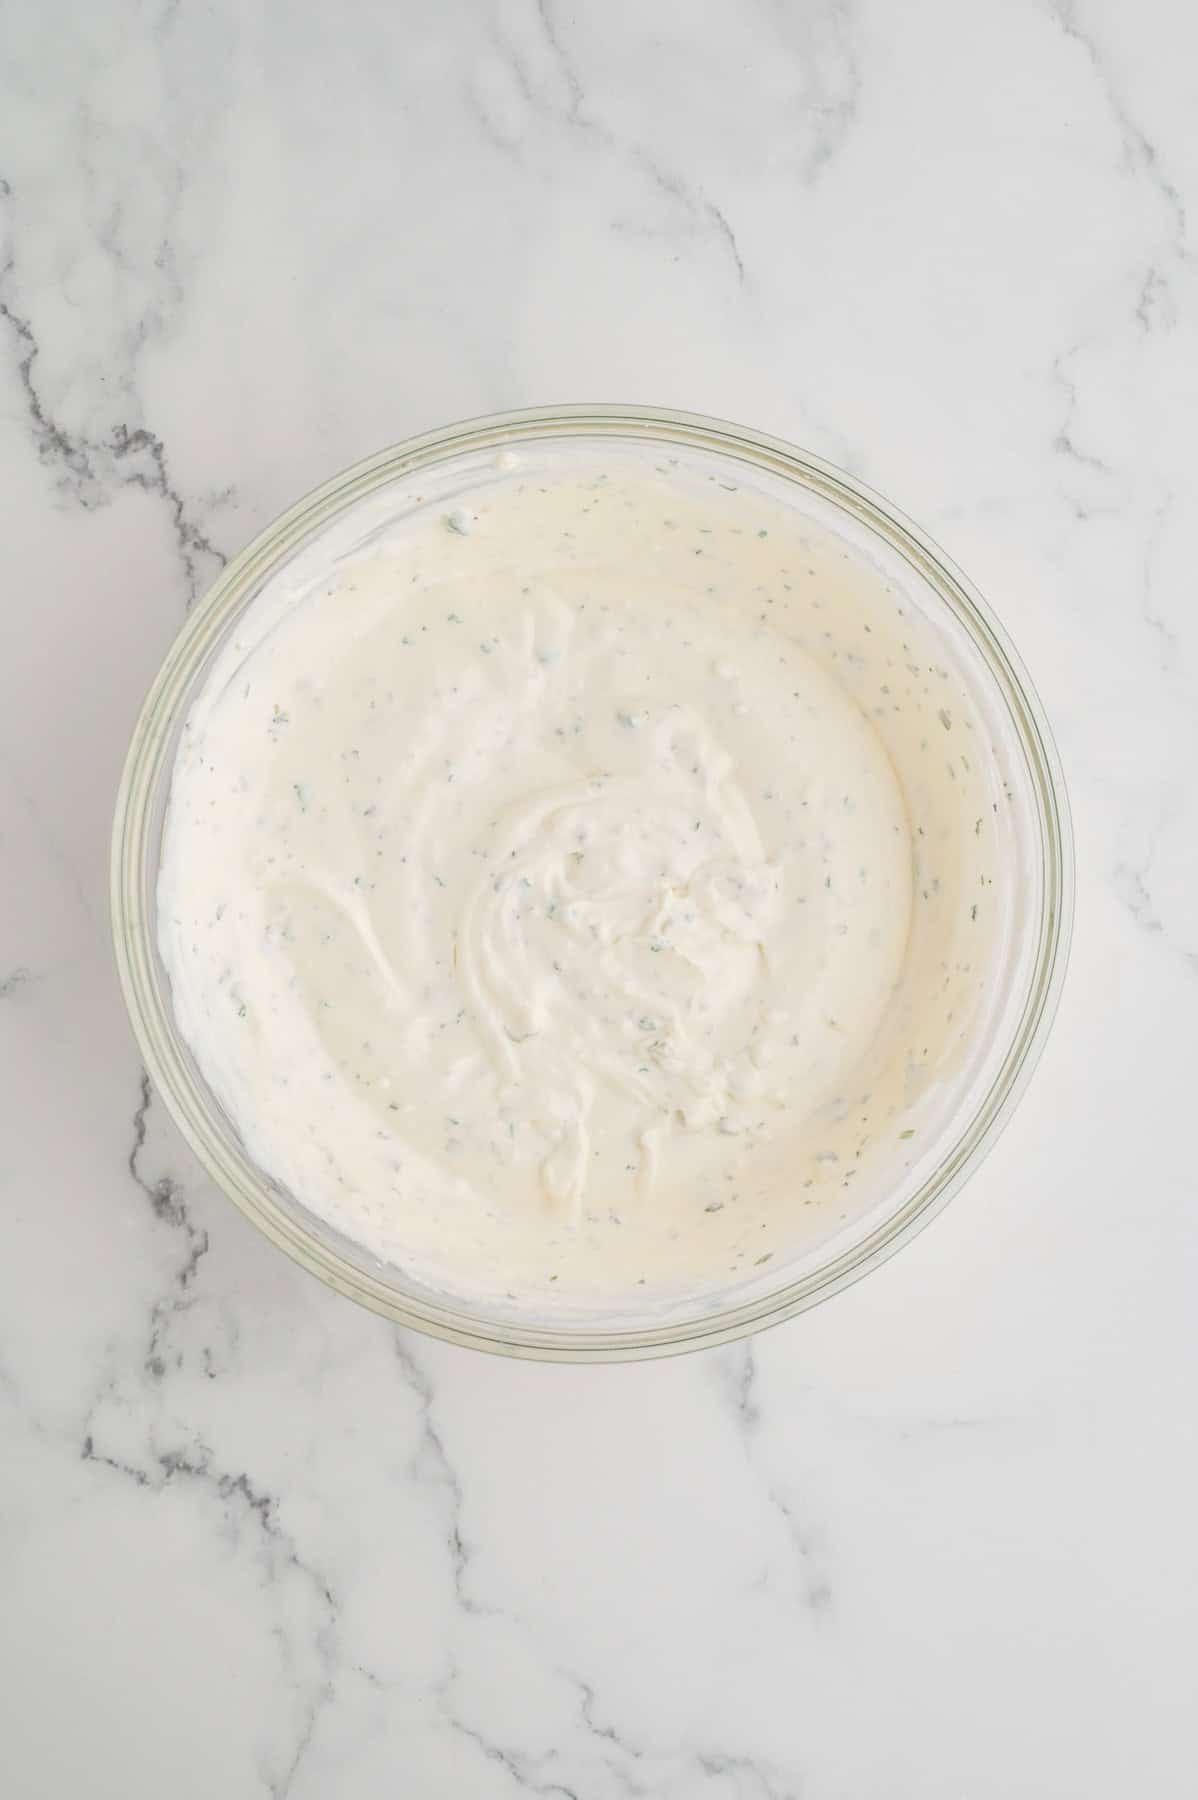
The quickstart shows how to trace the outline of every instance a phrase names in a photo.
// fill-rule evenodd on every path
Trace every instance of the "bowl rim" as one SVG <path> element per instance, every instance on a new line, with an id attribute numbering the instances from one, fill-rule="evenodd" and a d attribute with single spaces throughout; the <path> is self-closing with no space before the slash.
<path id="1" fill-rule="evenodd" d="M 326 1285 L 393 1321 L 458 1344 L 524 1358 L 564 1361 L 613 1361 L 666 1355 L 724 1343 L 780 1322 L 843 1289 L 883 1262 L 935 1217 L 993 1146 L 1030 1079 L 1058 1006 L 1068 959 L 1075 881 L 1072 827 L 1062 767 L 1041 702 L 1018 653 L 974 585 L 922 529 L 856 477 L 778 437 L 702 414 L 601 402 L 534 407 L 473 418 L 421 433 L 359 461 L 309 492 L 262 530 L 224 569 L 188 615 L 153 679 L 134 726 L 117 793 L 110 857 L 110 916 L 120 987 L 149 1078 L 180 1131 L 214 1182 L 266 1236 Z M 226 1143 L 177 1049 L 174 1023 L 153 977 L 153 946 L 143 901 L 152 801 L 181 698 L 205 653 L 254 585 L 316 530 L 386 482 L 468 451 L 509 448 L 545 435 L 654 439 L 733 455 L 792 481 L 838 506 L 883 539 L 947 602 L 979 649 L 1007 704 L 1025 755 L 1040 837 L 1042 892 L 1038 939 L 1022 1010 L 994 1080 L 963 1129 L 910 1198 L 858 1243 L 826 1263 L 752 1301 L 673 1323 L 605 1329 L 526 1325 L 405 1293 L 340 1256 L 286 1214 L 250 1160 Z"/>

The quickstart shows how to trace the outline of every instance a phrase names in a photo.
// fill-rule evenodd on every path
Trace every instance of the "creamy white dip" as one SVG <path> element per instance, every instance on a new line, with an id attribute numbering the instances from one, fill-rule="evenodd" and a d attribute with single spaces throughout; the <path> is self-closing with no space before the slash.
<path id="1" fill-rule="evenodd" d="M 189 716 L 175 763 L 160 879 L 160 941 L 180 1029 L 254 1158 L 313 1211 L 422 1283 L 460 1293 L 596 1303 L 637 1290 L 689 1292 L 750 1275 L 844 1212 L 875 1154 L 910 1155 L 908 1111 L 958 1052 L 983 979 L 996 802 L 967 698 L 937 661 L 932 634 L 840 540 L 758 498 L 664 470 L 650 475 L 613 463 L 525 478 L 518 465 L 445 506 L 419 504 L 314 575 L 279 575 L 247 609 Z"/>

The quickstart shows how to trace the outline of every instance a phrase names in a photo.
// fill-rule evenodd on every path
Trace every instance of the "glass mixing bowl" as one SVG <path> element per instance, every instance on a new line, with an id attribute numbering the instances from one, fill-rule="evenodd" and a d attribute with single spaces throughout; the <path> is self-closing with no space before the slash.
<path id="1" fill-rule="evenodd" d="M 211 1177 L 267 1236 L 334 1289 L 399 1322 L 462 1344 L 514 1355 L 580 1361 L 659 1355 L 727 1341 L 791 1316 L 833 1293 L 881 1262 L 933 1216 L 976 1166 L 1010 1114 L 1042 1047 L 1063 981 L 1072 906 L 1072 847 L 1063 777 L 1041 707 L 1014 650 L 978 594 L 926 536 L 855 480 L 807 453 L 748 429 L 692 415 L 614 406 L 544 408 L 491 417 L 433 431 L 369 458 L 298 502 L 234 560 L 191 614 L 152 685 L 135 729 L 118 795 L 111 859 L 111 901 L 117 965 L 132 1024 L 154 1086 Z M 177 1029 L 158 947 L 156 886 L 173 763 L 182 725 L 230 631 L 267 581 L 312 542 L 366 508 L 373 519 L 418 487 L 446 498 L 469 486 L 506 448 L 532 459 L 577 453 L 668 458 L 729 483 L 744 482 L 835 533 L 883 573 L 932 624 L 983 720 L 1010 799 L 1010 926 L 965 1070 L 946 1115 L 919 1154 L 899 1158 L 885 1199 L 800 1254 L 725 1294 L 663 1305 L 648 1300 L 605 1322 L 464 1302 L 421 1287 L 316 1216 L 251 1160 Z"/>

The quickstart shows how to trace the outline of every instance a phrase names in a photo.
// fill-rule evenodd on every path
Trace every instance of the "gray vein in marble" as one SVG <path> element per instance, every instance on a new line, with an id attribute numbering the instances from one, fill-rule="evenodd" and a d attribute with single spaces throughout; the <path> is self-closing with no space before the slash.
<path id="1" fill-rule="evenodd" d="M 598 1696 L 593 1684 L 573 1669 L 557 1662 L 546 1663 L 549 1671 L 578 1692 L 578 1720 L 602 1761 L 604 1770 L 628 1795 L 652 1797 L 652 1784 L 645 1785 L 628 1765 L 638 1767 L 660 1752 L 649 1745 L 637 1743 L 610 1724 L 597 1718 Z M 438 1704 L 451 1729 L 462 1732 L 485 1750 L 489 1745 L 496 1759 L 532 1792 L 574 1792 L 571 1787 L 545 1781 L 545 1766 L 563 1756 L 560 1750 L 536 1757 L 496 1743 L 490 1736 L 467 1724 L 450 1700 L 457 1670 L 452 1669 L 438 1691 Z"/>
<path id="2" fill-rule="evenodd" d="M 510 34 L 502 31 L 492 22 L 489 35 L 490 41 L 529 110 L 544 119 L 561 124 L 614 150 L 619 147 L 614 135 L 604 123 L 584 110 L 586 95 L 580 78 L 560 39 L 547 0 L 535 0 L 535 16 L 541 37 L 559 77 L 562 91 L 558 96 L 544 97 L 526 63 L 526 56 Z M 490 115 L 483 108 L 482 121 L 493 141 L 506 151 L 513 148 L 513 141 L 497 131 Z"/>
<path id="3" fill-rule="evenodd" d="M 597 1696 L 595 1688 L 582 1677 L 570 1670 L 558 1669 L 560 1673 L 579 1690 L 580 1699 L 579 1712 L 580 1719 L 589 1735 L 610 1742 L 635 1759 L 640 1753 L 628 1744 L 611 1725 L 599 1723 L 596 1717 Z"/>
<path id="4" fill-rule="evenodd" d="M 1155 910 L 1151 895 L 1144 880 L 1144 871 L 1120 860 L 1112 871 L 1112 879 L 1116 892 L 1138 929 L 1150 934 L 1164 934 L 1163 922 Z"/>
<path id="5" fill-rule="evenodd" d="M 654 1766 L 662 1761 L 691 1773 L 685 1791 L 696 1794 L 711 1781 L 724 1795 L 728 1778 L 736 1783 L 736 1792 L 747 1800 L 796 1800 L 800 1789 L 771 1770 L 766 1761 L 708 1746 L 635 1744 L 608 1726 L 597 1726 L 584 1705 L 580 1718 L 589 1739 L 595 1740 L 603 1776 L 634 1800 L 652 1800 L 661 1789 Z M 451 1676 L 438 1693 L 438 1709 L 450 1729 L 475 1745 L 489 1761 L 501 1766 L 524 1793 L 561 1796 L 566 1800 L 586 1800 L 598 1791 L 593 1772 L 583 1781 L 562 1778 L 555 1772 L 569 1757 L 578 1755 L 575 1744 L 536 1755 L 501 1742 L 464 1719 L 450 1702 Z M 565 1669 L 552 1670 L 580 1688 L 584 1696 L 593 1696 L 590 1686 Z"/>
<path id="6" fill-rule="evenodd" d="M 35 979 L 32 971 L 25 966 L 18 966 L 0 979 L 0 1000 L 10 998 L 31 984 Z"/>
<path id="7" fill-rule="evenodd" d="M 528 105 L 624 159 L 649 180 L 658 193 L 679 209 L 692 229 L 702 235 L 712 235 L 732 265 L 739 286 L 746 286 L 746 269 L 733 227 L 724 210 L 701 189 L 670 168 L 640 143 L 626 143 L 587 106 L 586 92 L 581 78 L 564 45 L 548 0 L 536 0 L 536 14 L 545 43 L 559 72 L 565 92 L 562 107 L 544 107 L 514 42 L 492 31 L 492 41 Z M 502 133 L 476 95 L 471 95 L 472 109 L 493 143 L 507 151 L 513 147 L 510 139 Z M 625 223 L 615 227 L 626 234 L 660 238 L 669 234 L 649 228 L 632 229 Z"/>
<path id="8" fill-rule="evenodd" d="M 544 1759 L 527 1756 L 505 1747 L 465 1721 L 451 1709 L 442 1695 L 441 1712 L 451 1730 L 476 1746 L 487 1761 L 498 1765 L 508 1773 L 523 1792 L 540 1795 L 559 1795 L 564 1800 L 586 1800 L 577 1790 L 558 1781 L 541 1779 L 535 1772 L 536 1764 Z"/>
<path id="9" fill-rule="evenodd" d="M 150 1477 L 144 1469 L 97 1449 L 93 1433 L 89 1431 L 83 1435 L 80 1451 L 81 1460 L 109 1469 L 140 1487 L 149 1487 L 151 1483 Z"/>
<path id="10" fill-rule="evenodd" d="M 169 1217 L 176 1203 L 177 1187 L 168 1176 L 150 1184 L 140 1172 L 139 1160 L 146 1143 L 148 1113 L 153 1100 L 153 1092 L 147 1072 L 143 1068 L 139 1078 L 139 1101 L 133 1116 L 133 1142 L 127 1158 L 127 1165 L 131 1176 L 150 1201 L 156 1217 L 169 1219 L 173 1224 L 180 1221 Z"/>
<path id="11" fill-rule="evenodd" d="M 1076 382 L 1066 368 L 1067 359 L 1077 354 L 1077 347 L 1072 347 L 1054 357 L 1050 372 L 1051 381 L 1062 390 L 1064 397 L 1064 417 L 1053 441 L 1053 449 L 1079 467 L 1107 477 L 1114 473 L 1109 464 L 1096 454 L 1081 447 L 1075 438 L 1074 431 L 1078 406 L 1078 391 Z M 1079 516 L 1086 517 L 1089 512 L 1079 509 Z"/>
<path id="12" fill-rule="evenodd" d="M 573 65 L 562 45 L 552 18 L 549 0 L 536 0 L 536 8 L 545 38 L 558 64 L 569 91 L 570 101 L 567 117 L 572 121 L 579 121 L 584 97 L 584 93 L 581 82 Z"/>
<path id="13" fill-rule="evenodd" d="M 8 327 L 15 351 L 17 378 L 39 460 L 56 473 L 58 490 L 88 511 L 107 503 L 121 487 L 135 487 L 166 502 L 190 602 L 228 562 L 194 518 L 172 476 L 163 439 L 143 426 L 117 421 L 105 437 L 70 432 L 54 415 L 43 394 L 37 371 L 41 349 L 31 316 L 14 305 L 5 291 L 14 285 L 17 273 L 15 255 L 10 250 L 0 268 L 0 318 Z M 160 248 L 155 265 L 164 270 L 169 268 L 169 252 Z M 0 199 L 11 199 L 12 185 L 0 178 Z M 144 321 L 135 335 L 135 350 L 146 340 Z M 104 243 L 113 260 L 120 260 L 114 241 Z"/>
<path id="14" fill-rule="evenodd" d="M 153 1099 L 148 1075 L 143 1071 L 140 1078 L 139 1103 L 133 1117 L 133 1141 L 127 1160 L 130 1175 L 149 1201 L 154 1217 L 184 1235 L 184 1256 L 175 1274 L 171 1293 L 155 1304 L 151 1317 L 149 1341 L 144 1358 L 144 1369 L 154 1379 L 161 1379 L 167 1370 L 162 1347 L 172 1319 L 190 1305 L 189 1291 L 194 1282 L 198 1265 L 209 1249 L 208 1233 L 191 1221 L 180 1185 L 165 1175 L 151 1182 L 140 1171 L 140 1158 L 145 1144 L 148 1112 Z"/>
<path id="15" fill-rule="evenodd" d="M 1142 579 L 1143 587 L 1142 616 L 1157 640 L 1160 670 L 1164 674 L 1174 673 L 1180 665 L 1181 644 L 1177 634 L 1157 609 L 1156 600 L 1157 576 L 1156 570 L 1162 541 L 1174 506 L 1173 496 L 1167 493 L 1156 509 L 1145 539 Z"/>
<path id="16" fill-rule="evenodd" d="M 183 1254 L 171 1277 L 171 1285 L 150 1311 L 148 1336 L 142 1357 L 142 1369 L 154 1383 L 163 1380 L 170 1366 L 182 1368 L 183 1350 L 169 1354 L 169 1341 L 175 1322 L 190 1309 L 194 1298 L 194 1284 L 201 1262 L 209 1252 L 209 1234 L 191 1218 L 181 1187 L 170 1175 L 160 1175 L 152 1182 L 142 1172 L 142 1153 L 146 1147 L 146 1123 L 153 1098 L 149 1077 L 142 1068 L 139 1087 L 139 1104 L 133 1115 L 133 1139 L 126 1163 L 131 1176 L 146 1198 L 154 1218 L 179 1235 Z M 200 1349 L 204 1374 L 212 1382 L 219 1375 L 207 1345 Z"/>
<path id="17" fill-rule="evenodd" d="M 760 1423 L 760 1413 L 754 1395 L 757 1378 L 756 1363 L 752 1339 L 747 1338 L 724 1354 L 720 1367 L 726 1367 L 726 1385 L 730 1388 L 740 1430 L 745 1436 Z"/>
<path id="18" fill-rule="evenodd" d="M 466 1624 L 477 1618 L 504 1619 L 513 1629 L 522 1630 L 518 1617 L 479 1600 L 470 1583 L 471 1549 L 462 1530 L 463 1490 L 435 1417 L 436 1399 L 434 1385 L 412 1347 L 411 1335 L 397 1330 L 393 1340 L 397 1361 L 420 1409 L 420 1441 L 411 1465 L 414 1479 L 440 1489 L 447 1497 L 447 1541 L 455 1601 Z M 498 1739 L 469 1718 L 455 1694 L 459 1678 L 459 1661 L 451 1656 L 447 1673 L 435 1689 L 436 1706 L 448 1729 L 472 1743 L 486 1759 L 504 1770 L 524 1793 L 585 1800 L 587 1793 L 555 1771 L 565 1752 L 561 1750 L 535 1755 Z M 598 1695 L 593 1683 L 567 1666 L 548 1662 L 548 1670 L 577 1690 L 579 1723 L 602 1754 L 605 1773 L 627 1794 L 651 1796 L 653 1787 L 643 1785 L 626 1767 L 663 1752 L 636 1744 L 598 1715 Z M 791 1790 L 780 1789 L 750 1760 L 710 1750 L 699 1752 L 677 1752 L 705 1776 L 744 1775 L 755 1781 L 763 1800 L 784 1800 Z M 810 1603 L 817 1611 L 824 1603 L 822 1595 L 813 1596 Z"/>
<path id="19" fill-rule="evenodd" d="M 493 1617 L 496 1610 L 479 1602 L 469 1588 L 471 1551 L 461 1530 L 464 1501 L 461 1481 L 448 1455 L 434 1416 L 435 1397 L 432 1383 L 410 1346 L 408 1334 L 398 1328 L 393 1335 L 394 1352 L 404 1378 L 418 1402 L 420 1423 L 420 1442 L 412 1460 L 412 1476 L 424 1485 L 440 1486 L 447 1496 L 448 1526 L 445 1539 L 450 1558 L 455 1600 L 466 1613 Z"/>
<path id="20" fill-rule="evenodd" d="M 804 1523 L 795 1504 L 772 1479 L 761 1477 L 756 1452 L 756 1438 L 763 1419 L 757 1395 L 758 1372 L 752 1338 L 745 1340 L 722 1353 L 715 1364 L 722 1384 L 731 1401 L 747 1461 L 762 1483 L 765 1496 L 778 1516 L 794 1553 L 795 1567 L 805 1607 L 816 1614 L 828 1611 L 833 1599 L 831 1584 L 819 1559 L 817 1535 Z"/>
<path id="21" fill-rule="evenodd" d="M 679 176 L 667 170 L 643 148 L 633 146 L 628 153 L 635 165 L 647 174 L 662 194 L 681 207 L 688 218 L 703 226 L 704 222 L 715 229 L 733 263 L 739 284 L 743 286 L 746 280 L 746 272 L 734 232 L 723 212 L 701 189 L 693 188 Z"/>
<path id="22" fill-rule="evenodd" d="M 962 1414 L 928 1415 L 905 1423 L 897 1429 L 896 1435 L 904 1442 L 921 1443 L 931 1436 L 987 1431 L 1007 1422 L 996 1418 Z"/>
<path id="23" fill-rule="evenodd" d="M 1116 71 L 1095 35 L 1080 25 L 1076 0 L 1047 0 L 1048 12 L 1068 39 L 1077 44 L 1088 60 L 1105 103 L 1119 131 L 1126 166 L 1133 175 L 1143 176 L 1161 201 L 1169 220 L 1167 253 L 1184 263 L 1189 259 L 1187 209 L 1179 189 L 1166 170 L 1157 147 L 1130 110 L 1120 90 Z M 1134 313 L 1142 329 L 1151 330 L 1158 319 L 1164 328 L 1173 322 L 1174 308 L 1167 277 L 1153 259 L 1142 277 Z"/>
<path id="24" fill-rule="evenodd" d="M 487 92 L 488 84 L 482 81 L 482 72 L 477 67 L 462 88 L 465 101 L 475 121 L 482 131 L 489 145 L 509 155 L 515 155 L 519 150 L 522 134 L 518 122 L 514 124 L 504 120 L 496 109 L 494 94 Z M 492 30 L 492 40 L 504 69 L 513 79 L 524 103 L 531 107 L 532 100 L 523 71 L 518 62 L 496 40 Z"/>
<path id="25" fill-rule="evenodd" d="M 246 1472 L 221 1470 L 205 1445 L 198 1444 L 194 1452 L 156 1450 L 151 1443 L 151 1459 L 147 1467 L 140 1467 L 99 1449 L 91 1432 L 85 1433 L 81 1448 L 81 1460 L 109 1470 L 138 1487 L 161 1493 L 188 1482 L 215 1494 L 234 1530 L 239 1515 L 252 1524 L 258 1536 L 261 1559 L 268 1583 L 274 1583 L 284 1571 L 293 1571 L 308 1585 L 324 1617 L 315 1635 L 315 1647 L 324 1677 L 316 1691 L 302 1698 L 303 1714 L 292 1750 L 279 1774 L 262 1771 L 273 1800 L 285 1800 L 314 1736 L 320 1714 L 333 1696 L 332 1678 L 335 1664 L 332 1643 L 339 1607 L 330 1586 L 318 1569 L 302 1556 L 294 1538 L 279 1524 L 277 1498 L 258 1487 Z M 285 1634 L 280 1627 L 274 1632 L 285 1668 L 290 1658 Z"/>
<path id="26" fill-rule="evenodd" d="M 833 1605 L 833 1592 L 830 1580 L 819 1558 L 819 1541 L 817 1535 L 804 1524 L 797 1509 L 776 1483 L 768 1482 L 765 1490 L 770 1502 L 782 1520 L 794 1552 L 804 1605 L 813 1614 L 825 1614 Z"/>
<path id="27" fill-rule="evenodd" d="M 217 1464 L 208 1447 L 199 1442 L 192 1450 L 158 1450 L 150 1439 L 145 1467 L 104 1451 L 89 1429 L 82 1438 L 80 1460 L 116 1475 L 137 1489 L 163 1494 L 189 1484 L 215 1496 L 230 1527 L 237 1533 L 241 1519 L 251 1526 L 258 1540 L 258 1560 L 268 1588 L 291 1573 L 308 1587 L 321 1620 L 303 1644 L 313 1649 L 320 1674 L 314 1683 L 301 1683 L 294 1669 L 292 1647 L 287 1628 L 280 1622 L 272 1627 L 284 1675 L 291 1678 L 288 1692 L 298 1708 L 298 1722 L 291 1746 L 275 1768 L 262 1767 L 259 1772 L 272 1800 L 286 1800 L 315 1736 L 321 1716 L 334 1699 L 334 1678 L 338 1664 L 335 1643 L 340 1608 L 329 1582 L 278 1520 L 278 1498 L 261 1488 L 246 1471 L 225 1470 Z"/>
<path id="28" fill-rule="evenodd" d="M 1155 264 L 1150 264 L 1143 274 L 1134 310 L 1137 323 L 1147 335 L 1159 326 L 1163 329 L 1171 328 L 1176 322 L 1176 309 L 1169 280 Z"/>
<path id="29" fill-rule="evenodd" d="M 800 1790 L 792 1785 L 779 1786 L 765 1771 L 760 1762 L 743 1757 L 729 1756 L 709 1752 L 698 1754 L 695 1759 L 703 1774 L 721 1777 L 730 1776 L 736 1779 L 745 1800 L 749 1800 L 748 1794 L 740 1784 L 743 1777 L 752 1783 L 761 1800 L 798 1800 Z"/>
<path id="30" fill-rule="evenodd" d="M 43 1436 L 42 1422 L 7 1361 L 0 1357 L 0 1392 L 7 1400 L 11 1409 L 20 1417 L 23 1428 L 36 1438 Z"/>
<path id="31" fill-rule="evenodd" d="M 813 184 L 838 154 L 856 122 L 863 82 L 855 40 L 858 26 L 857 9 L 845 0 L 828 0 L 827 4 L 796 7 L 787 0 L 767 0 L 767 8 L 781 37 L 795 53 L 802 74 L 797 111 L 801 121 L 815 126 L 814 141 L 802 160 L 799 172 L 804 183 Z M 832 68 L 830 75 L 826 65 L 830 60 Z"/>
<path id="32" fill-rule="evenodd" d="M 1170 936 L 1148 884 L 1148 877 L 1155 851 L 1155 838 L 1142 863 L 1138 866 L 1121 859 L 1112 869 L 1111 880 L 1115 892 L 1137 929 L 1151 936 L 1159 937 L 1166 948 L 1179 958 L 1189 973 L 1198 975 L 1198 948 L 1192 949 Z"/>

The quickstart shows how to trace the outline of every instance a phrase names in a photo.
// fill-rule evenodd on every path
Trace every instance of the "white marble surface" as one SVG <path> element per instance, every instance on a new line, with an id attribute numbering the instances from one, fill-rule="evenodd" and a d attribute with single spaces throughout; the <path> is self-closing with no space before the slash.
<path id="1" fill-rule="evenodd" d="M 1198 1216 L 1193 1132 L 1198 1044 L 1198 479 L 1198 25 L 1183 2 L 872 0 L 449 1 L 445 4 L 10 0 L 0 17 L 0 486 L 5 656 L 0 661 L 0 1418 L 0 1732 L 6 1797 L 143 1797 L 662 1800 L 1179 1800 L 1195 1791 Z M 1030 1094 L 986 1168 L 919 1241 L 849 1294 L 747 1346 L 657 1365 L 588 1369 L 511 1365 L 400 1334 L 292 1269 L 205 1183 L 148 1091 L 119 1005 L 106 936 L 104 863 L 112 793 L 136 705 L 186 606 L 230 554 L 305 487 L 381 444 L 455 416 L 572 397 L 643 400 L 726 414 L 794 438 L 859 472 L 930 528 L 990 595 L 1034 671 L 1059 736 L 1074 800 L 1081 875 L 1073 967 L 1058 1025 Z"/>

